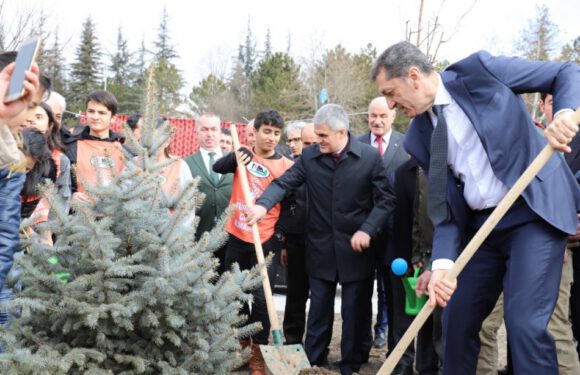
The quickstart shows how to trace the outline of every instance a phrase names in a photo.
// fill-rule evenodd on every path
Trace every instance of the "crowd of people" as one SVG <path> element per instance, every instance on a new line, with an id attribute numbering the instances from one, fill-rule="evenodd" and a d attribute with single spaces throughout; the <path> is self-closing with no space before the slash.
<path id="1" fill-rule="evenodd" d="M 426 294 L 435 313 L 420 330 L 416 344 L 407 347 L 393 374 L 488 374 L 503 373 L 580 374 L 578 341 L 579 335 L 578 266 L 580 192 L 578 185 L 580 142 L 572 112 L 580 103 L 580 66 L 567 62 L 536 62 L 478 52 L 438 73 L 421 50 L 404 41 L 387 48 L 377 59 L 370 74 L 380 94 L 368 105 L 368 132 L 358 136 L 350 132 L 348 112 L 337 103 L 320 106 L 310 122 L 288 122 L 274 108 L 261 111 L 245 128 L 245 145 L 234 151 L 230 131 L 222 127 L 218 114 L 202 114 L 194 123 L 200 151 L 182 159 L 171 154 L 168 140 L 158 157 L 163 191 L 170 200 L 195 178 L 206 199 L 196 212 L 198 218 L 197 237 L 212 229 L 230 206 L 232 211 L 225 227 L 230 239 L 214 253 L 219 263 L 218 274 L 223 274 L 236 262 L 242 270 L 257 266 L 251 226 L 257 224 L 265 253 L 278 252 L 281 265 L 287 269 L 287 293 L 283 324 L 286 344 L 302 344 L 311 364 L 328 368 L 337 286 L 341 284 L 341 360 L 336 364 L 343 375 L 355 374 L 369 359 L 371 347 L 394 349 L 414 318 L 405 311 L 406 294 L 400 277 L 389 270 L 394 258 L 404 258 L 411 266 L 405 277 L 419 271 L 415 294 Z M 89 201 L 88 186 L 110 183 L 123 168 L 127 152 L 139 158 L 137 149 L 110 128 L 119 108 L 113 94 L 99 89 L 85 98 L 87 124 L 66 131 L 60 124 L 67 104 L 63 96 L 50 90 L 50 81 L 35 64 L 27 73 L 23 98 L 0 106 L 0 287 L 3 283 L 19 248 L 19 221 L 32 216 L 36 223 L 50 219 L 50 206 L 39 192 L 39 184 L 51 179 L 62 198 Z M 500 221 L 456 280 L 445 278 L 461 251 L 539 152 L 548 143 L 557 151 Z M 252 303 L 241 308 L 251 323 L 260 322 L 263 329 L 240 343 L 250 349 L 249 370 L 251 375 L 267 373 L 259 345 L 268 344 L 270 326 L 263 289 L 254 289 Z M 548 125 L 534 123 L 519 94 L 542 92 L 540 107 Z M 5 92 L 14 69 L 14 52 L 0 53 L 0 93 Z M 496 334 L 503 320 L 507 328 L 508 366 L 498 370 Z M 241 177 L 237 171 L 239 163 L 245 166 L 255 205 L 248 207 L 244 201 Z M 391 128 L 399 109 L 412 119 L 405 135 Z M 143 118 L 135 114 L 126 121 L 136 141 L 142 137 Z M 376 281 L 377 315 L 373 317 L 372 296 Z M 51 233 L 39 233 L 41 240 L 51 244 Z M 285 136 L 288 154 L 278 145 Z M 0 298 L 7 298 L 9 291 L 3 290 Z"/>

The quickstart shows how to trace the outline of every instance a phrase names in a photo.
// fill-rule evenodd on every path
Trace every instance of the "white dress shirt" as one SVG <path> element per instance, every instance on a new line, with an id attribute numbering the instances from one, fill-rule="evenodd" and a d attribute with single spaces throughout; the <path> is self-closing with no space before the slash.
<path id="1" fill-rule="evenodd" d="M 435 98 L 434 105 L 444 105 L 443 110 L 448 129 L 448 162 L 454 174 L 464 185 L 464 198 L 471 209 L 478 210 L 495 207 L 506 194 L 509 189 L 495 175 L 481 141 L 473 125 L 465 113 L 445 88 L 439 75 L 439 83 Z M 433 262 L 433 269 L 449 269 L 453 265 L 453 261 L 446 259 L 438 259 Z M 431 108 L 428 112 L 434 126 L 437 127 L 437 118 Z"/>
<path id="2" fill-rule="evenodd" d="M 210 159 L 209 155 L 210 151 L 215 153 L 214 160 L 215 162 L 223 156 L 222 151 L 220 147 L 218 147 L 215 149 L 211 150 L 207 150 L 203 148 L 200 147 L 199 151 L 201 152 L 201 155 L 208 174 L 212 173 L 211 172 L 209 164 L 209 159 Z M 214 173 L 218 174 L 218 178 L 221 178 L 221 174 L 220 174 L 216 172 Z"/>
<path id="3" fill-rule="evenodd" d="M 382 136 L 382 140 L 383 148 L 382 147 L 383 155 L 386 151 L 389 144 L 392 133 L 392 129 Z M 372 146 L 378 149 L 378 147 L 377 136 L 371 132 L 370 138 Z"/>

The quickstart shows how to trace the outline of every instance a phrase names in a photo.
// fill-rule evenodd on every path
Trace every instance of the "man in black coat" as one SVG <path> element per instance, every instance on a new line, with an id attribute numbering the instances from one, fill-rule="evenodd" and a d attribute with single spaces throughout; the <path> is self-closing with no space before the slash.
<path id="1" fill-rule="evenodd" d="M 312 365 L 324 365 L 327 346 L 331 339 L 334 300 L 337 283 L 342 283 L 342 306 L 341 310 L 343 321 L 341 347 L 342 358 L 339 364 L 342 375 L 350 375 L 360 369 L 363 353 L 361 345 L 371 327 L 367 325 L 368 306 L 372 293 L 376 256 L 374 248 L 370 245 L 394 207 L 394 198 L 389 189 L 383 163 L 379 154 L 373 148 L 358 141 L 348 133 L 349 124 L 347 114 L 341 106 L 329 103 L 318 110 L 313 120 L 320 144 L 304 149 L 302 157 L 282 176 L 273 182 L 247 213 L 249 224 L 255 223 L 264 216 L 267 210 L 283 199 L 284 195 L 304 183 L 307 189 L 309 213 L 307 220 L 306 245 L 306 270 L 309 276 L 311 299 L 305 344 L 305 350 Z"/>

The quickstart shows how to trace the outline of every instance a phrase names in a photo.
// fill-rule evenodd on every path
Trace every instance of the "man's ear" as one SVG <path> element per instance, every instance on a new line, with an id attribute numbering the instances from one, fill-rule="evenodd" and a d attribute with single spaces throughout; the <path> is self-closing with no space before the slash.
<path id="1" fill-rule="evenodd" d="M 422 77 L 421 73 L 417 67 L 413 66 L 409 68 L 407 75 L 407 77 L 409 81 L 415 88 L 418 87 L 420 81 Z"/>

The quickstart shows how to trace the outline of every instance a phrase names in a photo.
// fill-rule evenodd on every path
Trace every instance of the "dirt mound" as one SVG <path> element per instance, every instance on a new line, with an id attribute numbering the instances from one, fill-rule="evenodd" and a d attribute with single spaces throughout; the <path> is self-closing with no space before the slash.
<path id="1" fill-rule="evenodd" d="M 340 373 L 338 372 L 331 371 L 324 368 L 316 367 L 318 366 L 314 366 L 311 368 L 304 369 L 300 371 L 299 375 L 340 375 Z"/>

